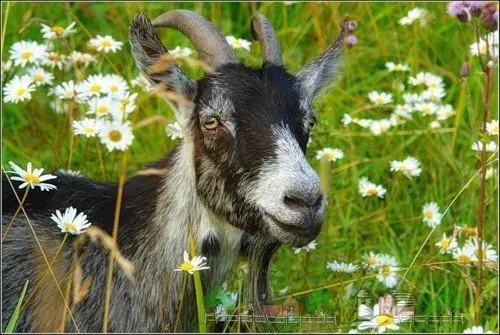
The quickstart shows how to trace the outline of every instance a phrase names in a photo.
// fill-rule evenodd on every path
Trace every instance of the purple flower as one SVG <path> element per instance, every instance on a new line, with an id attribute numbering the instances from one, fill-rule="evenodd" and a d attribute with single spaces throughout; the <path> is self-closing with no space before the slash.
<path id="1" fill-rule="evenodd" d="M 451 1 L 448 6 L 447 11 L 449 15 L 457 17 L 461 22 L 465 22 L 469 20 L 469 11 L 464 1 Z"/>
<path id="2" fill-rule="evenodd" d="M 487 29 L 492 32 L 496 31 L 498 28 L 499 12 L 497 7 L 492 3 L 488 3 L 483 9 L 482 11 L 481 20 L 482 25 Z"/>
<path id="3" fill-rule="evenodd" d="M 357 27 L 358 26 L 358 22 L 354 20 L 351 20 L 347 22 L 347 27 L 348 31 L 354 31 Z"/>
<path id="4" fill-rule="evenodd" d="M 348 35 L 346 39 L 346 43 L 348 47 L 351 47 L 357 44 L 358 42 L 358 38 L 357 40 L 356 36 L 352 35 Z"/>
<path id="5" fill-rule="evenodd" d="M 470 65 L 467 63 L 465 63 L 461 66 L 460 71 L 460 77 L 464 78 L 468 76 L 470 71 Z"/>
<path id="6" fill-rule="evenodd" d="M 477 16 L 481 15 L 482 9 L 485 6 L 486 2 L 484 1 L 464 1 L 465 6 L 469 8 L 471 15 L 476 16 Z"/>

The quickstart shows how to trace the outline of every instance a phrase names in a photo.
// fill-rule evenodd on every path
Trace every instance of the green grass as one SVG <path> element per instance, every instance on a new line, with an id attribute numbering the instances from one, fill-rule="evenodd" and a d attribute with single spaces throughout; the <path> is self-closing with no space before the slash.
<path id="1" fill-rule="evenodd" d="M 292 293 L 340 282 L 360 275 L 342 277 L 324 268 L 327 261 L 359 262 L 364 253 L 370 251 L 392 254 L 403 268 L 410 264 L 430 231 L 421 219 L 422 205 L 430 201 L 438 202 L 442 212 L 451 203 L 479 167 L 479 160 L 470 148 L 473 141 L 480 139 L 480 111 L 484 81 L 477 60 L 469 55 L 469 45 L 475 40 L 472 30 L 446 14 L 446 3 L 364 3 L 301 3 L 285 6 L 281 3 L 245 3 L 57 3 L 47 4 L 11 3 L 6 28 L 2 59 L 7 60 L 9 47 L 16 41 L 30 39 L 42 42 L 39 23 L 68 25 L 76 16 L 79 33 L 69 40 L 81 51 L 90 35 L 111 35 L 121 41 L 128 41 L 128 24 L 137 13 L 144 12 L 151 18 L 173 8 L 187 8 L 202 14 L 215 24 L 223 33 L 251 40 L 250 19 L 253 11 L 257 10 L 267 16 L 273 24 L 280 39 L 285 66 L 293 73 L 328 46 L 338 33 L 344 14 L 360 23 L 354 34 L 360 39 L 357 45 L 345 51 L 340 79 L 315 104 L 319 122 L 313 133 L 313 140 L 307 152 L 311 163 L 317 170 L 320 164 L 314 157 L 317 150 L 326 147 L 339 147 L 346 156 L 332 165 L 331 179 L 326 220 L 315 251 L 296 255 L 290 247 L 283 247 L 278 251 L 272 270 L 272 285 L 276 291 L 289 285 Z M 343 127 L 340 120 L 344 112 L 370 118 L 389 116 L 383 109 L 362 110 L 368 104 L 367 93 L 372 90 L 391 91 L 395 76 L 383 66 L 388 61 L 409 63 L 412 76 L 421 71 L 432 72 L 443 77 L 447 88 L 446 102 L 455 106 L 458 115 L 443 123 L 451 131 L 427 132 L 429 119 L 419 117 L 380 136 L 367 136 L 367 132 L 354 126 Z M 43 89 L 37 91 L 29 104 L 2 104 L 3 137 L 2 146 L 3 164 L 11 160 L 21 165 L 29 161 L 48 170 L 66 168 L 69 154 L 69 135 L 66 115 L 58 115 L 51 111 Z M 444 264 L 440 269 L 419 268 L 411 269 L 399 289 L 413 294 L 418 301 L 417 315 L 435 315 L 450 309 L 465 316 L 464 324 L 444 325 L 404 325 L 402 330 L 428 332 L 460 331 L 472 325 L 470 290 L 458 267 Z M 414 265 L 424 264 L 437 253 L 436 243 L 444 232 L 451 233 L 455 224 L 476 226 L 479 200 L 479 177 L 475 179 L 455 201 L 423 249 Z M 164 124 L 151 124 L 134 132 L 136 138 L 129 151 L 128 170 L 131 174 L 148 162 L 160 158 L 176 144 L 165 136 Z M 88 145 L 82 137 L 77 137 L 71 167 L 97 179 L 104 179 L 98 163 L 95 142 Z M 481 324 L 490 330 L 498 327 L 498 273 L 486 271 L 485 296 L 481 313 Z M 138 74 L 128 45 L 124 49 L 100 63 L 94 72 L 112 73 L 116 70 L 129 81 Z M 328 296 L 327 308 L 343 322 L 356 316 L 357 297 L 343 300 L 341 287 L 319 290 Z M 150 95 L 140 93 L 133 121 L 139 121 L 155 115 L 164 115 L 173 123 L 175 117 L 166 103 Z M 497 247 L 498 196 L 496 180 L 487 183 L 487 202 L 485 240 Z M 416 157 L 422 162 L 423 174 L 414 180 L 389 172 L 389 161 L 403 159 L 409 155 Z M 357 192 L 357 180 L 366 175 L 374 182 L 383 184 L 388 190 L 385 199 L 362 199 Z M 401 26 L 396 22 L 415 6 L 426 8 L 435 15 L 428 26 Z M 113 153 L 105 155 L 106 181 L 118 181 L 120 156 Z M 170 50 L 178 45 L 192 47 L 186 38 L 175 32 L 163 30 L 161 37 Z M 471 60 L 472 70 L 467 80 L 471 111 L 467 109 L 465 91 L 458 74 L 461 64 Z M 257 66 L 262 62 L 256 42 L 249 53 L 238 50 L 237 54 L 246 65 Z M 362 286 L 380 295 L 389 292 L 375 278 L 354 282 L 354 292 Z M 498 119 L 498 78 L 495 72 L 490 119 Z M 309 294 L 297 297 L 303 310 L 315 304 Z M 56 71 L 56 82 L 72 79 L 75 74 Z M 236 274 L 229 282 L 229 290 L 238 291 L 238 280 Z M 303 326 L 291 330 L 309 331 L 326 329 L 319 326 Z M 197 70 L 185 69 L 196 78 L 203 74 Z M 6 4 L 2 3 L 2 27 L 6 14 Z M 438 256 L 435 261 L 451 260 L 450 256 Z"/>

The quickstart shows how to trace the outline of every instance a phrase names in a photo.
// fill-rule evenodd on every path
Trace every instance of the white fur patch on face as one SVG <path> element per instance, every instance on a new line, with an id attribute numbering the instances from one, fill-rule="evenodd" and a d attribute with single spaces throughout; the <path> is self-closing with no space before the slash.
<path id="1" fill-rule="evenodd" d="M 267 214 L 284 223 L 289 224 L 293 224 L 302 220 L 303 214 L 298 211 L 292 209 L 286 205 L 284 199 L 292 190 L 294 194 L 299 194 L 304 196 L 304 198 L 313 198 L 319 194 L 319 178 L 308 162 L 297 141 L 287 126 L 283 126 L 273 128 L 273 136 L 276 142 L 276 150 L 274 158 L 262 166 L 257 180 L 248 184 L 245 190 L 241 190 L 241 194 Z"/>

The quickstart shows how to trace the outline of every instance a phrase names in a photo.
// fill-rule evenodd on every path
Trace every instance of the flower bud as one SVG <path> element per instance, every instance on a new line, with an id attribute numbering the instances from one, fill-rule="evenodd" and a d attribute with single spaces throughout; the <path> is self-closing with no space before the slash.
<path id="1" fill-rule="evenodd" d="M 460 71 L 460 77 L 463 78 L 467 77 L 469 75 L 470 71 L 470 67 L 469 63 L 465 63 L 461 66 Z"/>
<path id="2" fill-rule="evenodd" d="M 352 32 L 353 31 L 357 28 L 358 24 L 357 21 L 353 20 L 351 20 L 347 22 L 347 27 L 348 31 Z"/>
<path id="3" fill-rule="evenodd" d="M 346 39 L 346 45 L 349 47 L 351 47 L 357 44 L 358 42 L 357 38 L 355 37 L 357 36 L 352 35 L 348 35 Z"/>
<path id="4" fill-rule="evenodd" d="M 481 18 L 481 22 L 483 26 L 484 27 L 491 32 L 495 32 L 498 28 L 498 24 L 499 14 L 498 9 L 493 3 L 489 3 L 483 8 Z"/>

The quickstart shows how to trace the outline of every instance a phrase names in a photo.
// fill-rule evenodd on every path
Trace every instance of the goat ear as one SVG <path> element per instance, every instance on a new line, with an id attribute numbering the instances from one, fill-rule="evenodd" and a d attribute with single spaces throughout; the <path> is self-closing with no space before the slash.
<path id="1" fill-rule="evenodd" d="M 137 65 L 150 81 L 166 90 L 170 94 L 166 94 L 167 99 L 175 101 L 177 96 L 179 100 L 186 99 L 189 101 L 193 101 L 195 97 L 197 88 L 196 82 L 190 79 L 174 61 L 170 58 L 169 62 L 163 61 L 168 59 L 168 52 L 162 43 L 153 26 L 145 14 L 141 13 L 136 16 L 130 24 L 129 29 L 129 37 L 133 55 Z"/>
<path id="2" fill-rule="evenodd" d="M 344 25 L 336 40 L 322 54 L 303 66 L 303 68 L 296 73 L 296 77 L 299 83 L 301 91 L 305 94 L 305 98 L 309 101 L 312 101 L 326 84 L 334 77 L 337 72 L 338 67 L 345 36 L 347 29 L 347 24 Z"/>

